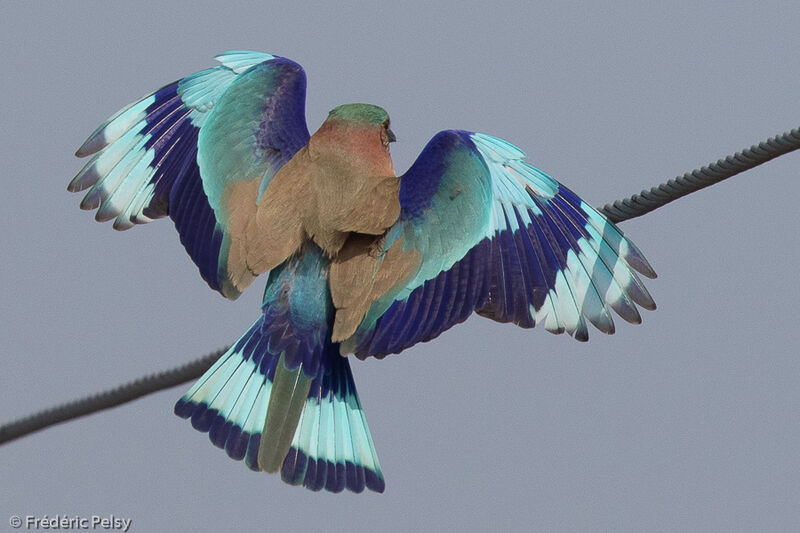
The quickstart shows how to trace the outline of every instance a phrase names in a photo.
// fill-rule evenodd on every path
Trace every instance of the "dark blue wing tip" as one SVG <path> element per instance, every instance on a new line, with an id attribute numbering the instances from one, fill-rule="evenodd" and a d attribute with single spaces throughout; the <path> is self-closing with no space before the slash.
<path id="1" fill-rule="evenodd" d="M 216 409 L 209 409 L 205 403 L 200 403 L 191 415 L 191 423 L 194 428 L 202 432 L 208 432 L 217 414 Z"/>
<path id="2" fill-rule="evenodd" d="M 292 448 L 284 461 L 281 473 L 282 481 L 292 485 L 302 485 L 306 488 L 313 491 L 319 491 L 324 488 L 329 491 L 338 493 L 346 489 L 356 493 L 361 493 L 366 488 L 378 492 L 384 492 L 385 484 L 382 478 L 374 472 L 366 468 L 348 462 L 344 465 L 335 465 L 328 461 L 309 458 L 306 454 L 296 448 Z M 332 478 L 328 478 L 327 472 L 335 473 Z"/>
<path id="3" fill-rule="evenodd" d="M 209 437 L 211 441 L 216 447 L 224 449 L 231 429 L 234 424 L 218 413 L 214 418 L 209 429 Z"/>
<path id="4" fill-rule="evenodd" d="M 236 460 L 242 460 L 246 454 L 251 435 L 242 431 L 241 427 L 234 425 L 231 428 L 224 446 L 225 451 L 230 458 Z"/>
<path id="5" fill-rule="evenodd" d="M 193 412 L 199 405 L 195 403 L 190 401 L 185 400 L 182 398 L 174 405 L 174 413 L 178 416 L 185 419 L 191 417 Z"/>
<path id="6" fill-rule="evenodd" d="M 257 462 L 257 452 L 260 441 L 260 435 L 254 435 L 243 431 L 239 425 L 228 420 L 215 409 L 209 409 L 206 403 L 197 403 L 181 398 L 175 405 L 174 411 L 177 416 L 186 419 L 191 419 L 192 426 L 199 431 L 208 433 L 210 441 L 217 447 L 225 450 L 230 459 L 238 460 L 247 459 L 245 462 L 250 469 L 260 471 Z"/>
<path id="7" fill-rule="evenodd" d="M 309 459 L 306 476 L 303 482 L 304 487 L 315 492 L 320 491 L 325 487 L 325 483 L 327 476 L 328 463 L 325 461 L 318 461 L 313 459 Z"/>
<path id="8" fill-rule="evenodd" d="M 361 493 L 366 488 L 381 494 L 385 489 L 385 481 L 378 473 L 349 461 L 344 464 L 335 464 L 329 461 L 310 458 L 302 451 L 292 447 L 284 460 L 281 470 L 281 477 L 284 482 L 296 486 L 301 485 L 308 489 L 316 492 L 325 489 L 331 492 L 338 493 L 346 489 L 355 493 Z"/>
<path id="9" fill-rule="evenodd" d="M 308 469 L 309 459 L 305 453 L 293 446 L 289 451 L 285 458 L 281 468 L 281 479 L 288 484 L 293 485 L 301 485 Z"/>
<path id="10" fill-rule="evenodd" d="M 364 473 L 364 469 L 361 465 L 356 465 L 348 461 L 346 464 L 346 488 L 355 493 L 362 493 L 365 487 Z"/>
<path id="11" fill-rule="evenodd" d="M 244 458 L 246 466 L 256 472 L 260 472 L 261 470 L 258 464 L 258 450 L 260 446 L 261 435 L 260 433 L 250 434 L 247 446 L 247 450 Z"/>
<path id="12" fill-rule="evenodd" d="M 346 471 L 345 465 L 340 463 L 333 464 L 329 462 L 327 466 L 328 474 L 325 489 L 331 492 L 338 493 L 343 491 L 345 487 L 346 481 L 345 477 Z"/>
<path id="13" fill-rule="evenodd" d="M 362 493 L 365 488 L 382 494 L 385 489 L 385 481 L 379 473 L 348 461 L 346 464 L 335 464 L 329 461 L 312 459 L 296 448 L 292 447 L 284 460 L 281 471 L 281 479 L 291 485 L 301 485 L 313 491 L 320 491 L 324 489 L 330 492 L 338 493 L 346 489 L 355 493 Z M 224 449 L 230 458 L 236 460 L 245 460 L 245 464 L 253 471 L 260 471 L 257 460 L 260 435 L 243 432 L 241 427 L 227 420 L 214 409 L 209 409 L 205 403 L 195 403 L 182 398 L 175 405 L 175 414 L 185 419 L 191 419 L 192 426 L 199 431 L 208 433 L 211 441 L 215 446 Z"/>
<path id="14" fill-rule="evenodd" d="M 385 481 L 383 477 L 370 469 L 366 468 L 364 470 L 366 487 L 375 492 L 382 493 L 385 491 Z"/>

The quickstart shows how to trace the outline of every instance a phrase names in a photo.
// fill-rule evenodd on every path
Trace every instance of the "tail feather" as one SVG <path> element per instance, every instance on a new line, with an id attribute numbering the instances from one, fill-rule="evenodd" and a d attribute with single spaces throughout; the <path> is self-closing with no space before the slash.
<path id="1" fill-rule="evenodd" d="M 338 345 L 328 343 L 321 352 L 317 376 L 310 378 L 304 374 L 300 364 L 294 372 L 283 366 L 284 352 L 273 353 L 263 315 L 238 342 L 215 363 L 175 405 L 175 414 L 190 420 L 195 429 L 208 433 L 213 444 L 224 449 L 229 457 L 244 461 L 249 468 L 256 471 L 279 472 L 285 482 L 315 490 L 362 492 L 365 488 L 383 493 L 385 483 L 376 452 L 355 386 L 348 359 L 339 356 Z M 281 380 L 288 378 L 289 400 L 279 401 Z M 271 419 L 283 421 L 273 425 L 266 422 Z M 264 459 L 269 452 L 271 459 Z"/>
<path id="2" fill-rule="evenodd" d="M 211 442 L 225 450 L 230 457 L 237 460 L 245 459 L 247 466 L 256 471 L 260 470 L 257 459 L 261 433 L 266 415 L 277 358 L 264 357 L 264 341 L 259 338 L 263 319 L 259 319 L 242 338 L 207 371 L 176 404 L 174 413 L 183 418 L 189 418 L 194 428 L 202 432 L 208 432 Z"/>
<path id="3" fill-rule="evenodd" d="M 345 488 L 354 492 L 362 492 L 365 487 L 377 492 L 383 492 L 385 484 L 376 452 L 347 359 L 334 354 L 330 357 L 331 369 L 316 378 L 312 384 L 291 448 L 283 463 L 281 474 L 284 481 L 291 484 L 301 485 L 316 491 L 323 489 L 338 493 Z"/>

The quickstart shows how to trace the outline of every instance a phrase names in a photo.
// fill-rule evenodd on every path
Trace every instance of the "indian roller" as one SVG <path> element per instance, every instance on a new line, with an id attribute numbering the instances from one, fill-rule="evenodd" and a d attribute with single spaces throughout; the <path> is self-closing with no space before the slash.
<path id="1" fill-rule="evenodd" d="M 100 126 L 76 152 L 79 157 L 92 156 L 68 186 L 69 191 L 89 190 L 80 205 L 120 231 L 169 215 L 181 242 L 209 287 L 234 300 L 262 273 L 267 275 L 261 316 L 177 402 L 175 413 L 209 436 L 212 443 L 256 471 L 279 473 L 285 482 L 315 490 L 384 491 L 385 480 L 346 356 L 382 358 L 435 337 L 475 313 L 493 320 L 568 334 L 584 342 L 588 337 L 587 321 L 605 334 L 615 332 L 610 309 L 632 324 L 642 321 L 637 306 L 655 310 L 655 304 L 638 275 L 653 278 L 655 273 L 637 247 L 610 221 L 553 178 L 526 162 L 524 152 L 508 142 L 482 133 L 448 129 L 434 135 L 408 170 L 397 177 L 388 148 L 395 139 L 386 110 L 362 102 L 335 107 L 312 136 L 305 123 L 306 76 L 301 66 L 287 58 L 249 51 L 229 51 L 216 57 L 220 64 L 167 85 L 119 111 Z"/>

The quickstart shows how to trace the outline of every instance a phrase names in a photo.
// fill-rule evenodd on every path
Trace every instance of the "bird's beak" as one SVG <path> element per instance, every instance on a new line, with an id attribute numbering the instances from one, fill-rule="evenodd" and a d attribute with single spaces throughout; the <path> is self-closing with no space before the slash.
<path id="1" fill-rule="evenodd" d="M 386 131 L 388 140 L 391 144 L 391 142 L 396 142 L 396 140 L 397 140 L 395 135 L 391 129 L 387 128 Z"/>

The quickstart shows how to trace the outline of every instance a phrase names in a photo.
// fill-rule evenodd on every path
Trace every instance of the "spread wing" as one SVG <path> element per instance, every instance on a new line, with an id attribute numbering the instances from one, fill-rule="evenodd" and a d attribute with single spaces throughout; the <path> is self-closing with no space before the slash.
<path id="1" fill-rule="evenodd" d="M 299 65 L 287 59 L 259 52 L 231 51 L 215 57 L 222 65 L 198 72 L 165 86 L 123 109 L 103 123 L 76 152 L 78 157 L 93 156 L 67 187 L 72 192 L 89 188 L 81 204 L 82 209 L 96 209 L 97 221 L 114 220 L 114 229 L 122 230 L 168 215 L 174 221 L 182 243 L 209 285 L 229 298 L 236 298 L 253 279 L 238 248 L 242 246 L 240 237 L 274 175 L 309 139 L 305 118 L 305 73 Z"/>
<path id="2" fill-rule="evenodd" d="M 331 281 L 339 337 L 343 338 L 342 353 L 381 357 L 435 337 L 453 325 L 465 320 L 473 311 L 494 320 L 532 328 L 537 322 L 553 333 L 567 332 L 580 341 L 588 338 L 587 320 L 601 331 L 613 334 L 614 326 L 609 307 L 627 321 L 637 323 L 641 321 L 636 305 L 652 310 L 656 306 L 636 273 L 655 278 L 655 273 L 639 250 L 616 226 L 558 182 L 524 161 L 525 153 L 505 141 L 483 134 L 452 130 L 437 133 L 400 181 L 401 217 L 381 241 L 352 240 L 346 254 L 332 266 Z"/>

